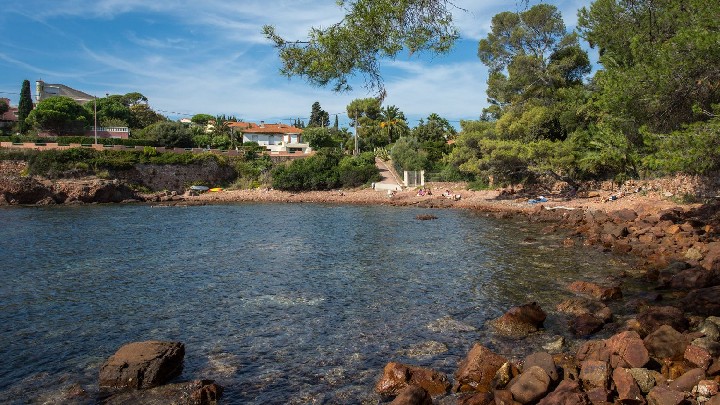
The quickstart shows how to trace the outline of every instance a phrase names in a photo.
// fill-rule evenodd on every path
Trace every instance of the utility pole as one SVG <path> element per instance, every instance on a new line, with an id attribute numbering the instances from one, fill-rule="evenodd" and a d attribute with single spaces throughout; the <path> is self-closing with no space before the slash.
<path id="1" fill-rule="evenodd" d="M 97 146 L 97 104 L 96 100 L 97 98 L 95 95 L 94 98 L 94 142 Z"/>
<path id="2" fill-rule="evenodd" d="M 355 114 L 355 147 L 354 154 L 355 156 L 359 155 L 359 147 L 358 136 L 359 132 L 358 129 L 359 124 L 357 118 L 357 111 Z"/>

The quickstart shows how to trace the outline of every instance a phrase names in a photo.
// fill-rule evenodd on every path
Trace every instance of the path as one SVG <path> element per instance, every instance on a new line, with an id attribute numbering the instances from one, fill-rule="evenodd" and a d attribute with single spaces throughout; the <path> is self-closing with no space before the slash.
<path id="1" fill-rule="evenodd" d="M 394 190 L 399 191 L 403 189 L 403 185 L 396 173 L 390 168 L 386 162 L 379 158 L 376 158 L 375 161 L 380 173 L 381 179 L 380 181 L 375 183 L 375 190 L 379 191 Z"/>

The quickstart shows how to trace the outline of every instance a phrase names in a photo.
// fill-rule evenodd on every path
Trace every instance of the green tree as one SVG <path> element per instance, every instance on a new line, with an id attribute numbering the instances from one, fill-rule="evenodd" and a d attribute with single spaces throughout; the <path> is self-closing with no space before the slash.
<path id="1" fill-rule="evenodd" d="M 81 133 L 88 124 L 92 121 L 92 117 L 87 110 L 70 98 L 62 96 L 58 96 L 45 99 L 38 103 L 36 107 L 29 115 L 26 121 L 35 128 L 41 131 L 46 131 L 58 135 L 64 135 L 72 133 Z"/>
<path id="2" fill-rule="evenodd" d="M 0 115 L 4 114 L 5 112 L 9 111 L 9 105 L 2 99 L 0 99 Z"/>
<path id="3" fill-rule="evenodd" d="M 329 114 L 321 108 L 320 103 L 316 101 L 312 105 L 310 118 L 307 127 L 321 127 L 325 128 L 329 126 Z"/>
<path id="4" fill-rule="evenodd" d="M 215 117 L 211 115 L 207 114 L 197 114 L 192 117 L 191 118 L 191 122 L 197 125 L 204 127 L 211 121 L 215 119 Z"/>
<path id="5" fill-rule="evenodd" d="M 397 107 L 393 105 L 384 107 L 380 110 L 379 124 L 383 132 L 386 134 L 388 143 L 389 145 L 400 138 L 409 134 L 409 130 L 404 113 Z"/>
<path id="6" fill-rule="evenodd" d="M 97 108 L 97 120 L 99 126 L 113 126 L 108 123 L 118 124 L 122 124 L 118 126 L 129 126 L 131 119 L 131 109 L 123 103 L 122 96 L 113 95 L 103 98 L 99 98 L 93 101 L 85 102 L 84 107 L 93 118 L 94 120 L 95 108 Z"/>
<path id="7" fill-rule="evenodd" d="M 141 129 L 158 122 L 167 121 L 167 118 L 151 109 L 147 104 L 142 103 L 132 104 L 129 108 L 130 114 L 129 127 L 135 129 Z"/>
<path id="8" fill-rule="evenodd" d="M 590 70 L 589 59 L 586 52 L 581 49 L 577 35 L 567 33 L 560 12 L 552 5 L 538 4 L 523 12 L 503 12 L 494 16 L 492 20 L 491 31 L 486 38 L 479 42 L 478 55 L 481 61 L 490 68 L 487 93 L 491 107 L 485 111 L 498 121 L 498 133 L 505 138 L 530 140 L 541 139 L 565 139 L 568 131 L 560 125 L 559 116 L 564 110 L 559 107 L 563 102 L 561 89 L 582 86 L 582 79 Z"/>
<path id="9" fill-rule="evenodd" d="M 282 62 L 281 73 L 289 77 L 300 76 L 312 84 L 320 86 L 331 85 L 336 92 L 350 90 L 349 78 L 357 74 L 365 77 L 366 85 L 383 96 L 384 88 L 378 61 L 382 58 L 394 58 L 404 49 L 411 53 L 426 51 L 441 53 L 448 52 L 458 36 L 452 21 L 450 9 L 454 5 L 447 0 L 406 1 L 384 0 L 342 0 L 337 3 L 346 10 L 343 20 L 326 28 L 311 28 L 306 41 L 293 41 L 282 38 L 272 26 L 263 26 L 263 34 L 275 44 Z"/>
<path id="10" fill-rule="evenodd" d="M 24 80 L 22 84 L 20 97 L 18 107 L 18 129 L 21 134 L 25 134 L 30 127 L 30 125 L 25 121 L 30 114 L 33 109 L 33 105 L 31 93 L 30 88 L 30 83 L 28 80 Z"/>
<path id="11" fill-rule="evenodd" d="M 402 137 L 395 143 L 390 151 L 390 155 L 397 170 L 402 171 L 406 171 L 423 170 L 428 168 L 429 163 L 427 153 L 423 150 L 419 141 L 414 137 Z"/>
<path id="12" fill-rule="evenodd" d="M 664 133 L 681 128 L 685 124 L 712 117 L 712 105 L 720 102 L 720 49 L 717 45 L 720 41 L 720 3 L 716 1 L 690 0 L 596 0 L 590 6 L 579 11 L 578 25 L 581 32 L 591 45 L 598 48 L 603 69 L 596 74 L 594 84 L 598 90 L 595 102 L 604 115 L 611 116 L 619 125 L 619 129 L 637 145 L 641 144 L 640 127 L 647 124 L 651 131 Z"/>
<path id="13" fill-rule="evenodd" d="M 422 149 L 426 152 L 428 160 L 433 163 L 441 161 L 444 155 L 448 153 L 450 148 L 448 144 L 448 140 L 456 138 L 457 132 L 447 119 L 445 119 L 434 113 L 427 116 L 427 121 L 421 120 L 417 126 L 412 131 L 412 135 L 420 142 Z"/>
<path id="14" fill-rule="evenodd" d="M 303 141 L 309 144 L 311 148 L 317 150 L 321 148 L 338 147 L 339 143 L 333 136 L 334 129 L 330 128 L 310 127 L 303 130 L 302 137 Z"/>
<path id="15" fill-rule="evenodd" d="M 185 148 L 193 146 L 193 142 L 192 137 L 188 129 L 182 124 L 178 122 L 167 121 L 163 121 L 152 124 L 142 131 L 143 137 L 147 139 L 151 139 L 157 142 L 158 146 L 171 147 L 178 147 Z"/>

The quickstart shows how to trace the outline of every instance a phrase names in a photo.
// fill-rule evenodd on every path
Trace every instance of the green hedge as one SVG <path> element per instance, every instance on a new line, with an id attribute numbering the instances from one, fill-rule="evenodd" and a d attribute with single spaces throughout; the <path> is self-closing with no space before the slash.
<path id="1" fill-rule="evenodd" d="M 62 145 L 75 144 L 95 144 L 95 137 L 70 136 L 54 137 L 22 136 L 0 136 L 0 141 L 4 142 L 25 143 L 58 143 Z M 151 140 L 137 139 L 105 138 L 97 138 L 97 144 L 110 145 L 139 146 L 155 146 L 156 142 Z"/>

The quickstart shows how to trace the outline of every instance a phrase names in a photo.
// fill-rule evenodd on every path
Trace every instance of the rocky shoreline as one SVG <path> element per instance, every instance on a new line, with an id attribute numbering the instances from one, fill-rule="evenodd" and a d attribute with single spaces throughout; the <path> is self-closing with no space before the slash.
<path id="1" fill-rule="evenodd" d="M 119 182 L 97 179 L 63 182 L 16 178 L 0 183 L 0 200 L 8 204 L 36 204 L 118 202 L 144 202 L 156 206 L 176 206 L 254 202 L 356 204 L 473 209 L 501 218 L 514 217 L 545 224 L 544 232 L 558 232 L 566 236 L 563 246 L 580 245 L 637 257 L 641 260 L 640 275 L 657 286 L 643 297 L 623 298 L 620 284 L 600 285 L 580 280 L 567 287 L 578 297 L 558 303 L 555 310 L 569 317 L 568 329 L 576 336 L 591 339 L 609 326 L 615 317 L 606 304 L 611 300 L 622 300 L 636 314 L 618 328 L 613 325 L 611 338 L 590 340 L 573 352 L 561 352 L 563 345 L 547 346 L 522 360 L 509 360 L 479 343 L 474 346 L 451 377 L 435 371 L 407 364 L 388 363 L 375 390 L 393 404 L 556 404 L 601 404 L 605 403 L 654 404 L 720 404 L 718 389 L 720 378 L 720 228 L 719 202 L 715 201 L 681 206 L 666 198 L 661 191 L 625 193 L 618 199 L 609 198 L 619 193 L 605 190 L 587 194 L 581 198 L 551 197 L 541 204 L 529 204 L 527 195 L 515 195 L 504 190 L 473 192 L 454 184 L 434 184 L 431 196 L 418 196 L 411 190 L 391 196 L 369 189 L 292 193 L 266 189 L 226 191 L 195 196 L 170 192 L 138 194 Z M 488 325 L 501 335 L 513 339 L 542 331 L 545 311 L 530 302 L 513 309 Z M 462 196 L 456 201 L 439 196 L 447 188 Z"/>

